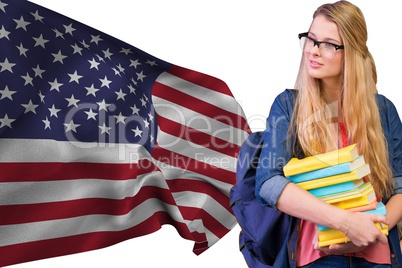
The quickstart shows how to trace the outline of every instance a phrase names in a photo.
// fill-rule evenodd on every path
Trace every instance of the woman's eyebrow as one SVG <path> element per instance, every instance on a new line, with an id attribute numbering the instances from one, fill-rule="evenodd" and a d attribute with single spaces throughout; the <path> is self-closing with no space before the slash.
<path id="1" fill-rule="evenodd" d="M 315 40 L 318 41 L 330 42 L 334 42 L 339 44 L 343 43 L 341 42 L 336 39 L 329 38 L 325 38 L 322 40 Z M 309 31 L 308 34 L 309 36 L 312 35 L 312 37 L 316 38 L 316 35 L 312 32 Z"/>

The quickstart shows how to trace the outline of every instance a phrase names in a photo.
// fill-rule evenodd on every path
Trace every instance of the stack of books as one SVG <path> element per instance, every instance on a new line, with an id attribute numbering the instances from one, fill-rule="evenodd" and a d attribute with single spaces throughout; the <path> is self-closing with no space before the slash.
<path id="1" fill-rule="evenodd" d="M 330 204 L 338 207 L 356 212 L 371 213 L 386 215 L 385 205 L 381 202 L 378 203 L 372 184 L 363 177 L 370 175 L 370 167 L 365 161 L 363 156 L 358 154 L 357 145 L 355 144 L 336 150 L 327 153 L 306 157 L 302 159 L 293 158 L 284 166 L 283 170 L 286 177 L 300 187 L 306 190 L 318 198 Z M 324 247 L 332 244 L 343 243 L 350 240 L 342 231 L 319 225 L 317 227 L 319 246 Z M 388 235 L 388 227 L 376 222 L 377 227 L 386 235 Z"/>

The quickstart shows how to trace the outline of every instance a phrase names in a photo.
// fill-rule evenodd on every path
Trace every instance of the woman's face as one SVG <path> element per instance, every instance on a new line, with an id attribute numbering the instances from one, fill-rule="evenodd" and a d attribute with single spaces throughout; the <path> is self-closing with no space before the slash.
<path id="1" fill-rule="evenodd" d="M 305 52 L 306 65 L 310 76 L 316 79 L 340 81 L 343 65 L 344 53 L 343 49 L 336 50 L 335 56 L 331 59 L 323 56 L 322 50 L 325 46 L 325 44 L 321 44 L 319 49 L 316 45 L 311 48 L 310 52 Z M 342 40 L 337 25 L 328 19 L 323 15 L 317 15 L 314 19 L 310 28 L 309 34 L 308 36 L 316 41 L 327 42 L 337 45 L 343 45 Z"/>

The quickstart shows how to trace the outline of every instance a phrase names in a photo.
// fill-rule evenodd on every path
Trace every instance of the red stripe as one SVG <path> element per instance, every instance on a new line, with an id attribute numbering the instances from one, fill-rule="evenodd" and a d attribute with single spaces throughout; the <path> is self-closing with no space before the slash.
<path id="1" fill-rule="evenodd" d="M 174 152 L 165 149 L 156 145 L 152 153 L 153 158 L 159 161 L 182 169 L 187 170 L 210 177 L 215 180 L 220 181 L 231 184 L 235 184 L 236 180 L 234 172 L 214 166 L 204 162 L 196 160 Z"/>
<path id="2" fill-rule="evenodd" d="M 176 203 L 169 189 L 165 189 L 151 186 L 143 186 L 135 196 L 126 198 L 122 200 L 118 200 L 99 198 L 92 198 L 76 200 L 54 202 L 48 203 L 33 204 L 11 205 L 0 206 L 0 215 L 7 215 L 7 217 L 0 217 L 0 225 L 14 224 L 34 222 L 69 218 L 96 214 L 117 216 L 126 214 L 146 200 L 152 198 L 158 199 L 162 202 L 176 206 Z"/>
<path id="3" fill-rule="evenodd" d="M 184 93 L 160 83 L 155 82 L 153 89 L 153 95 L 171 102 L 176 103 L 180 100 L 180 106 L 186 107 L 188 109 L 192 110 L 223 123 L 239 129 L 243 129 L 246 130 L 248 125 L 246 121 L 243 117 L 220 108 L 209 103 Z"/>
<path id="4" fill-rule="evenodd" d="M 235 157 L 238 150 L 239 146 L 222 139 L 207 134 L 199 131 L 196 129 L 182 125 L 176 122 L 162 116 L 158 114 L 158 125 L 161 130 L 171 135 L 188 141 L 204 147 L 209 148 L 217 152 L 230 156 Z"/>
<path id="5" fill-rule="evenodd" d="M 229 88 L 226 83 L 219 79 L 208 75 L 181 67 L 177 66 L 173 66 L 173 67 L 166 71 L 169 73 L 176 76 L 195 84 L 196 84 L 214 91 L 216 91 L 230 96 L 233 97 L 233 96 Z"/>
<path id="6" fill-rule="evenodd" d="M 183 238 L 195 241 L 194 253 L 199 254 L 206 249 L 205 244 L 206 238 L 205 234 L 200 233 L 190 232 L 185 224 L 175 221 L 165 212 L 157 212 L 152 217 L 141 223 L 127 230 L 116 232 L 99 232 L 41 241 L 25 243 L 2 247 L 0 247 L 0 261 L 0 266 L 5 266 L 42 259 L 71 254 L 107 247 L 132 238 L 142 236 L 156 231 L 160 229 L 162 225 L 169 224 L 175 227 Z"/>

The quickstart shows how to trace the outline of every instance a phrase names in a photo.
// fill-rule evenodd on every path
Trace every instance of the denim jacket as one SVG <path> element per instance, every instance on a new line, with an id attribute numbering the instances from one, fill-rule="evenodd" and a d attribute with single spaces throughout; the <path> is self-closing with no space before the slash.
<path id="1" fill-rule="evenodd" d="M 263 204 L 275 208 L 280 195 L 286 185 L 290 182 L 283 174 L 283 167 L 293 156 L 291 150 L 288 150 L 289 144 L 293 144 L 295 137 L 288 137 L 287 131 L 290 125 L 290 121 L 292 114 L 296 90 L 287 89 L 276 97 L 267 120 L 267 124 L 265 132 L 264 143 L 268 145 L 263 147 L 260 157 L 260 162 L 256 172 L 256 187 L 255 192 L 257 199 Z M 392 102 L 382 95 L 377 94 L 376 97 L 380 112 L 381 122 L 388 145 L 389 159 L 393 172 L 395 184 L 394 194 L 402 194 L 402 125 L 396 109 Z M 397 229 L 396 227 L 389 231 L 388 239 L 390 243 L 392 267 L 402 267 L 402 259 Z M 288 256 L 290 268 L 295 266 L 295 249 L 297 238 L 297 223 L 292 225 L 293 233 L 288 244 L 283 246 L 287 246 L 287 250 L 282 250 L 281 253 Z M 283 260 L 285 256 L 278 256 L 278 258 Z M 279 267 L 285 267 L 284 263 Z M 294 222 L 300 221 L 295 218 Z"/>

